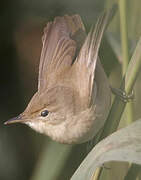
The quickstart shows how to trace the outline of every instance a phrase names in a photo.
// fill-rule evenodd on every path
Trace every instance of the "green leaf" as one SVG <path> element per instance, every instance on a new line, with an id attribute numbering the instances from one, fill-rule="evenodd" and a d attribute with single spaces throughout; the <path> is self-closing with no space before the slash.
<path id="1" fill-rule="evenodd" d="M 96 169 L 102 165 L 104 163 L 111 161 L 121 161 L 130 162 L 138 164 L 141 164 L 141 119 L 140 119 L 127 127 L 120 130 L 119 130 L 106 138 L 97 144 L 84 160 L 79 167 L 72 177 L 71 180 L 90 180 L 92 176 Z"/>

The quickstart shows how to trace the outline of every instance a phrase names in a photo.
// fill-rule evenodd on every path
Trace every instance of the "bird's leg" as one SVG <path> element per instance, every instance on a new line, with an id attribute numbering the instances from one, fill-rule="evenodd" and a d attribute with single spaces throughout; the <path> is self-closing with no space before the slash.
<path id="1" fill-rule="evenodd" d="M 134 95 L 133 90 L 132 90 L 131 94 L 128 94 L 123 90 L 116 88 L 111 87 L 111 90 L 114 95 L 117 95 L 120 99 L 121 100 L 126 103 L 134 99 Z"/>

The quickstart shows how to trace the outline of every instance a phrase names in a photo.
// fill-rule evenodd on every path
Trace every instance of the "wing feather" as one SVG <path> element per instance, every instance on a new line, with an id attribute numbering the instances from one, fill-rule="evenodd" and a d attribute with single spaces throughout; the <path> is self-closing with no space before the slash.
<path id="1" fill-rule="evenodd" d="M 44 91 L 50 83 L 51 80 L 55 73 L 61 72 L 66 68 L 71 66 L 75 56 L 77 44 L 78 44 L 76 34 L 80 31 L 84 32 L 85 34 L 85 30 L 83 24 L 79 15 L 75 15 L 71 16 L 66 15 L 63 17 L 56 17 L 54 21 L 48 23 L 44 30 L 44 34 L 42 39 L 43 43 L 40 60 L 39 70 L 38 91 Z M 81 35 L 84 37 L 84 34 Z"/>

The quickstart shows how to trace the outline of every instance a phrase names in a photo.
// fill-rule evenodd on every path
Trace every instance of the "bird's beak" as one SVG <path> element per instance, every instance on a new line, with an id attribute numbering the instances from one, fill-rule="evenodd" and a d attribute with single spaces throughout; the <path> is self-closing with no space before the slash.
<path id="1" fill-rule="evenodd" d="M 25 122 L 25 118 L 21 115 L 18 116 L 10 119 L 4 123 L 5 125 L 9 124 L 18 123 L 24 123 Z"/>

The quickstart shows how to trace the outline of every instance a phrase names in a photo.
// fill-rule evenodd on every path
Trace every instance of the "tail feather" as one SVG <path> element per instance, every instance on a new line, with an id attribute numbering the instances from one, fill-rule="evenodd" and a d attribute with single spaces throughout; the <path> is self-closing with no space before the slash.
<path id="1" fill-rule="evenodd" d="M 87 100 L 87 105 L 89 105 L 91 101 L 92 95 L 95 96 L 93 99 L 96 97 L 96 93 L 95 93 L 93 93 L 94 88 L 96 92 L 97 90 L 96 84 L 94 80 L 95 76 L 95 72 L 98 59 L 98 55 L 99 49 L 103 35 L 104 32 L 108 24 L 111 19 L 112 14 L 113 16 L 113 11 L 108 11 L 106 14 L 106 12 L 101 15 L 98 19 L 97 23 L 96 23 L 95 27 L 92 27 L 84 43 L 76 60 L 74 63 L 73 71 L 75 71 L 76 77 L 75 75 L 75 80 L 76 86 L 80 95 L 84 101 L 84 105 L 86 102 L 86 98 Z M 104 76 L 106 76 L 105 74 L 104 72 Z M 81 76 L 81 81 L 80 79 Z"/>

